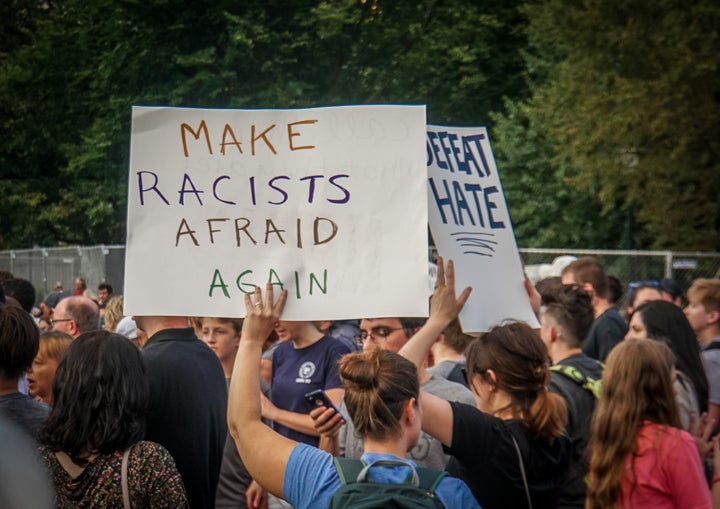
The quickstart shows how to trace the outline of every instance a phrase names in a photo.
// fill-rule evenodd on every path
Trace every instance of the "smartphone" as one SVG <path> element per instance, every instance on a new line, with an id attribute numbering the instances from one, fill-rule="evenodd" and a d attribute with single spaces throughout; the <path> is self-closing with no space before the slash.
<path id="1" fill-rule="evenodd" d="M 341 413 L 326 394 L 323 389 L 319 389 L 311 391 L 305 394 L 304 397 L 309 404 L 314 408 L 322 406 L 334 409 L 337 414 L 344 420 L 345 420 L 344 416 Z"/>

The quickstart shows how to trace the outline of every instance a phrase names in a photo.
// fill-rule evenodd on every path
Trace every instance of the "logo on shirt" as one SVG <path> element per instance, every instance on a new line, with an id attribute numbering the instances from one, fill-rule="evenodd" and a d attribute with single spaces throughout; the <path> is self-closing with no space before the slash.
<path id="1" fill-rule="evenodd" d="M 296 383 L 301 383 L 308 384 L 312 383 L 310 379 L 315 372 L 316 371 L 316 367 L 314 363 L 309 361 L 302 364 L 299 369 L 298 374 L 298 378 L 296 378 Z"/>

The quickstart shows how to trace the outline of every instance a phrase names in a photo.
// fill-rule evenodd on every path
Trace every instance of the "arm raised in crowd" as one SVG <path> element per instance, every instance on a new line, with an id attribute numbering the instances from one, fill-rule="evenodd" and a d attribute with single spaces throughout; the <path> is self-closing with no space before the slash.
<path id="1" fill-rule="evenodd" d="M 437 283 L 431 300 L 430 311 L 430 316 L 425 324 L 402 348 L 399 353 L 415 364 L 419 371 L 423 369 L 422 365 L 432 345 L 452 320 L 456 318 L 468 299 L 471 291 L 470 287 L 465 288 L 460 295 L 456 298 L 454 278 L 454 265 L 451 259 L 448 263 L 446 274 L 442 258 L 438 258 L 437 264 L 438 268 Z M 420 402 L 423 412 L 422 429 L 445 445 L 450 446 L 452 438 L 453 417 L 448 401 L 422 391 Z"/>
<path id="2" fill-rule="evenodd" d="M 278 434 L 265 425 L 261 420 L 260 381 L 260 362 L 263 344 L 272 331 L 284 307 L 288 291 L 283 290 L 277 301 L 273 302 L 273 285 L 268 282 L 264 297 L 258 286 L 252 295 L 245 294 L 246 317 L 244 321 L 239 349 L 235 362 L 230 386 L 228 408 L 228 425 L 237 448 L 251 476 L 261 485 L 274 495 L 282 497 L 284 474 L 288 459 L 296 443 Z"/>

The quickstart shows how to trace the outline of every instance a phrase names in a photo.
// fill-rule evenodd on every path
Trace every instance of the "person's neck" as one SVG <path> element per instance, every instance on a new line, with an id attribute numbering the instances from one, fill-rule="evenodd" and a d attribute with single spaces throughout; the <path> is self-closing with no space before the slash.
<path id="1" fill-rule="evenodd" d="M 321 332 L 310 323 L 309 326 L 303 327 L 300 332 L 296 337 L 292 338 L 294 348 L 299 349 L 307 347 L 317 342 L 324 337 L 324 334 Z"/>
<path id="2" fill-rule="evenodd" d="M 438 364 L 445 361 L 458 362 L 465 363 L 465 356 L 461 353 L 459 353 L 452 349 L 441 343 L 436 343 L 432 351 L 433 353 L 434 363 Z"/>
<path id="3" fill-rule="evenodd" d="M 699 332 L 697 336 L 698 342 L 702 345 L 706 345 L 711 342 L 715 338 L 720 337 L 720 327 L 709 326 Z"/>
<path id="4" fill-rule="evenodd" d="M 512 403 L 512 399 L 505 391 L 497 389 L 492 404 L 493 409 L 491 415 L 504 420 L 508 420 L 521 417 L 514 414 Z"/>
<path id="5" fill-rule="evenodd" d="M 408 449 L 407 445 L 404 439 L 395 437 L 391 439 L 378 440 L 367 437 L 364 437 L 364 452 L 369 453 L 374 453 L 391 454 L 400 457 L 405 457 L 407 453 Z"/>
<path id="6" fill-rule="evenodd" d="M 235 355 L 231 358 L 222 360 L 221 363 L 223 368 L 224 374 L 226 379 L 230 379 L 232 375 L 233 369 L 235 362 Z"/>
<path id="7" fill-rule="evenodd" d="M 0 379 L 0 396 L 4 396 L 10 394 L 18 392 L 18 377 L 14 377 L 7 379 Z"/>
<path id="8" fill-rule="evenodd" d="M 578 347 L 574 348 L 570 348 L 561 343 L 557 343 L 559 344 L 554 345 L 549 353 L 553 364 L 557 364 L 562 361 L 574 355 L 576 355 L 582 352 L 581 348 Z"/>
<path id="9" fill-rule="evenodd" d="M 606 299 L 596 298 L 593 309 L 594 309 L 594 317 L 597 318 L 610 308 L 614 306 Z"/>
<path id="10" fill-rule="evenodd" d="M 145 331 L 148 337 L 151 338 L 158 332 L 169 329 L 180 329 L 189 328 L 189 325 L 185 317 L 153 317 L 151 318 L 143 318 L 143 323 L 145 326 Z"/>

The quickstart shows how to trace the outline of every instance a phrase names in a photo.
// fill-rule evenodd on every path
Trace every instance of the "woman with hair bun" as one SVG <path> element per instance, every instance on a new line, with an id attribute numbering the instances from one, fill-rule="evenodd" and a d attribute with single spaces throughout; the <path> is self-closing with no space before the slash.
<path id="1" fill-rule="evenodd" d="M 495 327 L 471 343 L 466 351 L 468 384 L 476 397 L 477 407 L 451 402 L 423 393 L 420 401 L 423 414 L 423 430 L 441 441 L 453 457 L 448 465 L 449 472 L 466 481 L 483 509 L 508 508 L 555 509 L 570 457 L 569 439 L 565 435 L 567 412 L 563 398 L 546 390 L 550 379 L 549 358 L 546 348 L 536 333 L 526 323 L 516 322 Z M 453 261 L 448 262 L 446 275 L 443 260 L 439 257 L 436 289 L 431 300 L 430 316 L 426 324 L 399 352 L 419 366 L 432 344 L 448 323 L 457 317 L 470 294 L 470 287 L 455 297 Z"/>
<path id="2" fill-rule="evenodd" d="M 125 483 L 128 501 L 133 507 L 156 508 L 179 508 L 188 506 L 185 490 L 173 459 L 167 450 L 157 443 L 142 441 L 149 394 L 144 363 L 139 350 L 123 336 L 103 330 L 82 333 L 71 343 L 57 369 L 53 385 L 53 406 L 40 436 L 40 453 L 54 484 L 57 508 L 96 507 L 123 507 Z"/>
<path id="3" fill-rule="evenodd" d="M 287 295 L 286 289 L 274 303 L 272 284 L 267 284 L 264 297 L 258 287 L 252 296 L 245 295 L 246 315 L 230 388 L 228 415 L 229 429 L 252 477 L 271 493 L 284 499 L 297 509 L 328 507 L 334 493 L 341 487 L 342 483 L 332 455 L 315 447 L 286 438 L 263 424 L 261 420 L 260 379 L 259 367 L 263 344 L 280 317 Z M 385 350 L 371 349 L 371 351 L 348 354 L 341 359 L 339 371 L 345 386 L 345 403 L 357 430 L 364 440 L 365 450 L 362 459 L 367 465 L 380 461 L 391 461 L 395 464 L 370 466 L 369 473 L 374 482 L 393 484 L 403 483 L 416 465 L 404 457 L 415 445 L 420 433 L 422 413 L 418 404 L 419 386 L 415 365 L 396 354 Z M 479 508 L 468 487 L 460 480 L 444 476 L 434 493 L 446 508 Z M 328 418 L 335 411 L 331 409 L 315 409 L 314 412 L 327 413 Z M 339 422 L 341 418 L 336 414 L 332 418 Z"/>
<path id="4" fill-rule="evenodd" d="M 590 443 L 591 456 L 586 509 L 652 508 L 657 509 L 709 509 L 711 505 L 710 494 L 695 441 L 689 433 L 680 429 L 680 421 L 673 389 L 673 354 L 664 342 L 628 339 L 615 346 L 609 354 L 602 378 L 603 392 L 593 416 Z"/>

